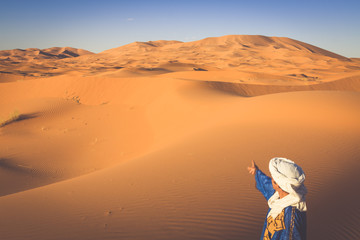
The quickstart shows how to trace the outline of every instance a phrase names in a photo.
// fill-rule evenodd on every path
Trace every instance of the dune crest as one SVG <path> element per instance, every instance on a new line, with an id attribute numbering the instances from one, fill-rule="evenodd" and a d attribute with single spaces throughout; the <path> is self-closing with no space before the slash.
<path id="1" fill-rule="evenodd" d="M 164 41 L 137 42 L 95 54 L 80 49 L 66 48 L 33 49 L 0 51 L 0 213 L 0 240 L 97 240 L 101 239 L 176 240 L 212 239 L 217 240 L 259 239 L 268 204 L 254 187 L 254 178 L 246 172 L 247 167 L 253 159 L 266 173 L 269 159 L 278 156 L 290 158 L 301 165 L 306 174 L 308 214 L 308 238 L 337 240 L 360 239 L 360 213 L 358 205 L 359 193 L 353 189 L 360 183 L 358 175 L 360 168 L 360 59 L 348 58 L 290 38 L 241 35 L 231 35 L 190 42 Z"/>
<path id="2" fill-rule="evenodd" d="M 0 60 L 15 61 L 29 61 L 34 59 L 38 60 L 53 59 L 59 59 L 77 57 L 82 55 L 93 54 L 93 53 L 86 50 L 73 48 L 69 47 L 51 47 L 53 48 L 41 49 L 36 48 L 20 49 L 6 50 L 0 51 Z"/>
<path id="3" fill-rule="evenodd" d="M 329 82 L 359 75 L 360 62 L 300 41 L 284 37 L 270 37 L 258 35 L 229 35 L 221 37 L 213 37 L 191 42 L 169 41 L 164 40 L 144 42 L 136 42 L 95 54 L 80 50 L 69 48 L 54 48 L 42 50 L 36 49 L 0 51 L 0 70 L 3 82 L 15 79 L 22 80 L 29 77 L 48 77 L 64 75 L 81 76 L 92 76 L 118 78 L 153 76 L 166 74 L 168 78 L 183 79 L 181 76 L 185 74 L 187 80 L 196 80 L 200 72 L 208 72 L 217 76 L 226 75 L 215 84 L 211 82 L 211 86 L 218 86 L 222 82 L 227 82 L 237 83 L 232 88 L 242 89 L 255 88 L 252 84 L 264 86 L 268 84 L 267 90 L 258 92 L 251 90 L 235 91 L 236 95 L 245 92 L 245 96 L 250 96 L 295 90 L 323 89 L 328 90 L 334 89 L 332 84 L 323 84 Z M 359 83 L 356 79 L 356 87 L 348 90 L 357 91 Z M 229 77 L 228 71 L 234 72 L 233 76 Z M 216 89 L 227 90 L 228 86 Z M 322 85 L 309 88 L 308 85 Z M 13 75 L 18 77 L 11 77 L 7 75 Z"/>

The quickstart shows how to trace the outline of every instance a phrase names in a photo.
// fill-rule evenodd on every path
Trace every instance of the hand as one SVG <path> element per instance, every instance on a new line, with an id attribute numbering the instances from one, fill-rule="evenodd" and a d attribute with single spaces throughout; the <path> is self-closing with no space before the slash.
<path id="1" fill-rule="evenodd" d="M 250 174 L 254 175 L 256 172 L 257 169 L 258 171 L 258 167 L 252 159 L 252 166 L 247 168 Z"/>

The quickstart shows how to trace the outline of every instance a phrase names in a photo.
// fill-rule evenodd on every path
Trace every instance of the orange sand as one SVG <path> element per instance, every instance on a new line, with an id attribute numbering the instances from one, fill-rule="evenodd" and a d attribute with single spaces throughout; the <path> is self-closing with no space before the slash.
<path id="1" fill-rule="evenodd" d="M 41 59 L 39 50 L 27 49 L 19 59 L 16 50 L 0 51 L 0 123 L 17 113 L 20 118 L 0 128 L 0 235 L 2 240 L 103 239 L 259 239 L 267 207 L 264 198 L 255 190 L 253 177 L 245 169 L 253 159 L 266 173 L 269 159 L 276 156 L 287 157 L 294 160 L 302 166 L 307 175 L 308 199 L 308 239 L 360 239 L 360 209 L 357 204 L 359 195 L 355 188 L 360 182 L 360 152 L 358 145 L 360 138 L 360 62 L 356 59 L 349 59 L 293 39 L 257 36 L 226 36 L 185 43 L 173 41 L 138 42 L 97 54 L 71 48 L 46 50 L 55 57 Z M 19 63 L 8 64 L 16 58 Z M 67 57 L 58 57 L 66 51 Z"/>

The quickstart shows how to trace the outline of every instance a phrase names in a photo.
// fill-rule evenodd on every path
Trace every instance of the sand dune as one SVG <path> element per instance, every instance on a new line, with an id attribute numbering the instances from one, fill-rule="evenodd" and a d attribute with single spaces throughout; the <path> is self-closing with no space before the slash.
<path id="1" fill-rule="evenodd" d="M 170 73 L 191 75 L 195 72 L 203 71 L 214 72 L 217 76 L 225 75 L 229 76 L 229 70 L 233 73 L 232 80 L 246 84 L 272 84 L 274 79 L 285 79 L 289 80 L 287 85 L 310 85 L 342 79 L 346 77 L 358 74 L 360 67 L 359 62 L 355 58 L 350 59 L 309 44 L 288 38 L 282 37 L 270 37 L 255 35 L 230 35 L 225 37 L 209 38 L 193 42 L 165 41 L 135 42 L 127 45 L 105 51 L 98 54 L 90 54 L 86 51 L 68 48 L 55 48 L 44 50 L 34 49 L 1 51 L 0 56 L 4 56 L 0 60 L 0 73 L 5 73 L 23 77 L 49 77 L 63 75 L 92 76 L 122 78 L 155 75 L 161 75 Z M 17 61 L 11 59 L 18 56 L 14 53 L 20 51 Z M 250 73 L 253 77 L 248 77 Z"/>
<path id="2" fill-rule="evenodd" d="M 253 177 L 247 173 L 246 168 L 253 159 L 266 173 L 269 159 L 275 156 L 289 157 L 299 163 L 307 173 L 308 201 L 308 239 L 360 239 L 360 213 L 356 188 L 360 181 L 357 173 L 360 168 L 358 143 L 360 139 L 360 62 L 355 58 L 350 59 L 308 44 L 287 38 L 256 36 L 226 36 L 218 38 L 209 38 L 194 42 L 164 41 L 138 42 L 95 54 L 69 48 L 0 52 L 0 160 L 0 235 L 3 240 L 100 239 L 259 239 L 267 206 L 265 200 L 255 189 Z M 10 63 L 6 57 L 17 58 L 19 63 Z"/>
<path id="3" fill-rule="evenodd" d="M 77 57 L 83 55 L 94 54 L 86 50 L 67 47 L 59 48 L 61 47 L 52 47 L 54 48 L 40 49 L 36 48 L 20 49 L 6 50 L 0 51 L 1 60 L 11 61 L 15 61 L 17 60 L 21 62 L 23 61 L 27 61 L 35 59 L 38 60 L 43 59 L 59 59 Z"/>
<path id="4" fill-rule="evenodd" d="M 309 219 L 309 237 L 314 240 L 319 236 L 329 239 L 346 239 L 358 236 L 357 223 L 342 215 L 357 205 L 357 192 L 348 192 L 344 198 L 338 197 L 323 204 L 324 197 L 334 194 L 334 184 L 350 186 L 357 181 L 357 177 L 343 178 L 344 174 L 359 168 L 357 143 L 359 139 L 359 94 L 305 92 L 269 96 L 257 99 L 240 99 L 234 96 L 222 99 L 220 106 L 226 106 L 230 109 L 243 109 L 236 114 L 232 111 L 225 111 L 218 109 L 201 110 L 203 114 L 215 121 L 204 129 L 190 132 L 190 136 L 180 139 L 143 157 L 132 160 L 111 168 L 68 181 L 0 198 L 3 215 L 1 229 L 5 239 L 23 239 L 24 237 L 42 239 L 75 239 L 81 236 L 85 239 L 116 239 L 120 238 L 139 239 L 253 239 L 258 237 L 266 205 L 264 200 L 254 189 L 252 177 L 247 175 L 245 169 L 250 158 L 256 160 L 260 166 L 265 168 L 268 159 L 275 155 L 289 156 L 301 163 L 308 173 L 309 203 L 311 213 Z M 323 218 L 329 207 L 341 207 L 334 214 L 344 217 L 353 227 L 349 230 L 347 225 L 340 227 L 334 218 Z M 23 206 L 10 211 L 4 211 L 14 206 Z M 316 226 L 319 221 L 324 223 L 319 230 Z M 179 130 L 172 129 L 171 134 L 178 134 Z M 21 224 L 22 228 L 15 231 L 17 224 Z"/>
<path id="5" fill-rule="evenodd" d="M 276 93 L 294 91 L 326 90 L 358 91 L 359 93 L 360 89 L 360 75 L 354 75 L 356 76 L 346 77 L 336 80 L 322 83 L 305 85 L 303 84 L 298 84 L 294 81 L 289 80 L 285 81 L 282 79 L 278 78 L 275 83 L 268 83 L 267 85 L 263 79 L 257 83 L 238 83 L 215 81 L 208 81 L 207 83 L 213 88 L 225 91 L 243 96 L 256 96 L 268 94 L 272 93 Z"/>
<path id="6" fill-rule="evenodd" d="M 63 73 L 63 69 L 58 70 L 61 68 L 58 64 L 56 60 L 71 58 L 75 58 L 81 56 L 94 54 L 86 50 L 73 48 L 69 47 L 52 47 L 54 48 L 42 49 L 34 48 L 6 50 L 0 51 L 0 82 L 3 82 L 11 80 L 24 80 L 33 77 L 49 77 L 61 74 Z M 13 75 L 10 77 L 9 75 Z"/>

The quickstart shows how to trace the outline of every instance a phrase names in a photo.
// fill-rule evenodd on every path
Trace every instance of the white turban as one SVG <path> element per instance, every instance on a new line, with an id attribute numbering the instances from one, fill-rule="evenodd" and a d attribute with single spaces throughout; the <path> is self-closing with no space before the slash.
<path id="1" fill-rule="evenodd" d="M 270 160 L 269 164 L 269 168 L 271 175 L 275 182 L 279 185 L 281 189 L 289 193 L 295 191 L 302 185 L 305 180 L 305 174 L 301 168 L 301 167 L 296 164 L 292 161 L 288 159 L 284 158 L 274 158 Z"/>
<path id="2" fill-rule="evenodd" d="M 301 168 L 291 160 L 284 158 L 277 158 L 270 159 L 269 168 L 271 175 L 275 182 L 279 185 L 281 189 L 290 194 L 280 200 L 279 195 L 277 192 L 269 199 L 268 203 L 271 210 L 269 214 L 275 218 L 285 207 L 289 206 L 293 206 L 297 207 L 301 211 L 306 211 L 305 195 L 307 191 L 304 185 L 305 178 L 305 174 Z"/>

